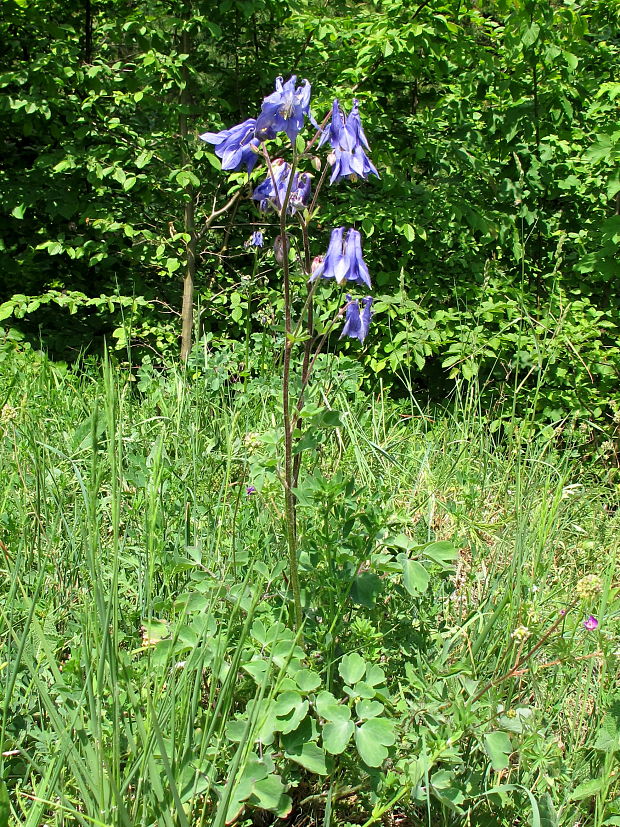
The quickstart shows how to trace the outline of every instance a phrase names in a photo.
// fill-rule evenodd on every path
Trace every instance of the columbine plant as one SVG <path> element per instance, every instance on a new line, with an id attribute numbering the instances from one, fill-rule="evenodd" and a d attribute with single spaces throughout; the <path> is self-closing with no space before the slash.
<path id="1" fill-rule="evenodd" d="M 318 195 L 331 168 L 330 185 L 345 179 L 354 181 L 379 174 L 367 155 L 370 150 L 361 122 L 358 101 L 354 99 L 348 116 L 335 98 L 330 112 L 320 128 L 310 112 L 311 84 L 305 79 L 299 86 L 294 74 L 285 83 L 280 76 L 276 79 L 274 92 L 265 98 L 258 117 L 216 133 L 206 132 L 199 137 L 213 146 L 223 170 L 238 171 L 244 168 L 250 173 L 261 159 L 265 165 L 265 177 L 254 189 L 251 196 L 263 215 L 274 211 L 279 218 L 279 230 L 273 241 L 276 261 L 281 265 L 283 276 L 285 339 L 283 365 L 284 488 L 290 583 L 294 601 L 295 623 L 298 630 L 303 625 L 297 555 L 297 539 L 294 488 L 297 484 L 301 459 L 300 452 L 293 458 L 293 439 L 303 405 L 304 394 L 315 362 L 329 334 L 344 316 L 340 337 L 356 339 L 363 343 L 368 333 L 372 314 L 372 296 L 356 298 L 348 292 L 343 305 L 321 336 L 315 336 L 313 317 L 313 298 L 320 281 L 333 279 L 339 287 L 371 289 L 370 273 L 363 258 L 361 234 L 354 228 L 337 227 L 333 230 L 326 253 L 313 258 L 310 251 L 309 227 L 316 212 Z M 309 294 L 294 324 L 291 294 L 291 253 L 294 249 L 294 239 L 287 229 L 287 223 L 297 224 L 301 231 L 302 251 L 292 259 L 300 264 Z M 290 397 L 291 360 L 295 344 L 304 341 L 304 349 L 301 358 L 301 392 L 294 404 Z M 271 156 L 266 143 L 284 132 L 290 141 L 290 160 Z M 316 131 L 300 152 L 298 138 L 306 124 L 307 118 Z M 326 144 L 330 147 L 326 165 L 309 152 L 316 143 L 318 150 Z M 246 245 L 256 249 L 264 246 L 263 230 L 255 230 Z M 312 188 L 313 173 L 301 167 L 307 163 L 322 171 L 314 192 Z"/>

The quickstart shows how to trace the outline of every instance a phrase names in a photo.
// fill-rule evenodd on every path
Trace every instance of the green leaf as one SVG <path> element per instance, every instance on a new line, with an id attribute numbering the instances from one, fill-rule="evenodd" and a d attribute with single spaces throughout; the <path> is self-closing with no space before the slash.
<path id="1" fill-rule="evenodd" d="M 413 242 L 415 240 L 416 234 L 414 227 L 408 223 L 402 226 L 402 231 L 405 237 L 409 242 Z"/>
<path id="2" fill-rule="evenodd" d="M 540 26 L 534 22 L 526 29 L 523 35 L 522 40 L 522 44 L 526 47 L 532 46 L 537 40 L 540 32 Z"/>
<path id="3" fill-rule="evenodd" d="M 607 752 L 615 752 L 620 750 L 620 701 L 615 700 L 604 715 L 594 743 L 594 749 L 601 750 Z"/>
<path id="4" fill-rule="evenodd" d="M 286 757 L 302 766 L 309 771 L 319 775 L 328 775 L 325 751 L 312 742 L 308 742 L 292 750 L 287 749 L 285 752 Z"/>
<path id="5" fill-rule="evenodd" d="M 14 217 L 21 220 L 24 216 L 27 207 L 23 203 L 18 205 L 12 209 L 11 214 Z"/>
<path id="6" fill-rule="evenodd" d="M 430 580 L 430 576 L 424 566 L 417 561 L 404 558 L 402 562 L 403 566 L 403 585 L 410 595 L 417 596 L 427 590 Z"/>
<path id="7" fill-rule="evenodd" d="M 382 587 L 382 581 L 377 575 L 371 572 L 363 572 L 354 578 L 350 593 L 351 598 L 354 603 L 371 608 L 375 605 L 375 600 Z"/>
<path id="8" fill-rule="evenodd" d="M 383 542 L 386 547 L 403 549 L 409 551 L 415 548 L 416 546 L 415 542 L 402 533 L 397 535 L 387 537 Z"/>
<path id="9" fill-rule="evenodd" d="M 149 151 L 143 150 L 138 156 L 135 161 L 135 165 L 140 169 L 144 168 L 150 161 L 153 157 L 153 153 Z"/>
<path id="10" fill-rule="evenodd" d="M 395 743 L 394 723 L 384 718 L 373 718 L 356 728 L 355 735 L 356 746 L 362 760 L 370 767 L 379 767 L 388 755 L 387 747 Z"/>
<path id="11" fill-rule="evenodd" d="M 310 692 L 318 688 L 321 683 L 321 679 L 319 675 L 311 670 L 306 668 L 301 668 L 294 675 L 294 679 L 300 689 L 304 692 Z"/>
<path id="12" fill-rule="evenodd" d="M 614 198 L 616 194 L 620 191 L 620 174 L 616 173 L 614 177 L 609 180 L 607 186 L 607 198 L 610 199 Z"/>
<path id="13" fill-rule="evenodd" d="M 339 665 L 338 670 L 340 675 L 348 684 L 352 685 L 358 682 L 364 675 L 366 668 L 366 663 L 362 657 L 357 653 L 349 653 L 343 657 Z"/>
<path id="14" fill-rule="evenodd" d="M 350 719 L 351 713 L 349 707 L 338 702 L 332 693 L 325 691 L 321 691 L 317 696 L 315 705 L 317 711 L 320 716 L 328 721 L 336 722 L 337 721 L 346 721 Z"/>
<path id="15" fill-rule="evenodd" d="M 328 721 L 323 728 L 322 735 L 324 747 L 329 753 L 334 755 L 341 754 L 345 749 L 354 731 L 355 727 L 354 723 L 349 720 L 343 720 L 339 721 Z"/>
<path id="16" fill-rule="evenodd" d="M 435 562 L 445 567 L 449 567 L 448 564 L 454 562 L 458 557 L 458 551 L 452 542 L 448 541 L 439 541 L 431 544 L 422 549 L 421 553 Z"/>
<path id="17" fill-rule="evenodd" d="M 365 681 L 359 681 L 352 687 L 345 685 L 342 690 L 352 698 L 362 698 L 373 699 L 377 693 L 375 689 L 367 684 Z"/>
<path id="18" fill-rule="evenodd" d="M 386 680 L 385 673 L 382 667 L 377 664 L 369 664 L 366 671 L 365 682 L 372 687 L 378 686 L 384 684 Z"/>
<path id="19" fill-rule="evenodd" d="M 558 817 L 550 795 L 547 791 L 538 801 L 541 827 L 559 827 Z"/>
<path id="20" fill-rule="evenodd" d="M 491 761 L 491 765 L 494 770 L 499 771 L 506 769 L 509 765 L 509 756 L 512 751 L 512 746 L 509 737 L 505 732 L 499 731 L 495 731 L 486 734 L 484 737 L 485 749 Z"/>
<path id="21" fill-rule="evenodd" d="M 270 775 L 254 784 L 253 793 L 249 801 L 250 804 L 255 805 L 265 810 L 272 812 L 279 818 L 286 818 L 292 809 L 292 801 L 291 797 L 285 794 L 286 788 L 279 775 L 271 774 Z"/>
<path id="22" fill-rule="evenodd" d="M 378 701 L 366 699 L 361 699 L 356 704 L 356 713 L 359 719 L 370 719 L 381 715 L 384 710 L 384 705 Z"/>
<path id="23" fill-rule="evenodd" d="M 579 61 L 579 58 L 574 54 L 568 51 L 563 51 L 562 53 L 565 60 L 569 68 L 573 71 L 576 69 Z"/>
<path id="24" fill-rule="evenodd" d="M 301 697 L 298 692 L 290 691 L 286 691 L 279 695 L 275 701 L 274 708 L 275 714 L 279 717 L 284 717 L 302 703 Z"/>
<path id="25" fill-rule="evenodd" d="M 603 788 L 605 782 L 603 778 L 597 778 L 586 781 L 577 786 L 575 790 L 571 793 L 569 797 L 571 801 L 577 801 L 592 797 L 599 793 Z"/>

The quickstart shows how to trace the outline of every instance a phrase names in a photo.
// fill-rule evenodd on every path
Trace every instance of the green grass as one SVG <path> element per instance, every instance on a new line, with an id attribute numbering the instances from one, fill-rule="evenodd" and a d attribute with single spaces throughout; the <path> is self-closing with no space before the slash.
<path id="1" fill-rule="evenodd" d="M 29 825 L 193 825 L 264 824 L 287 814 L 290 823 L 443 825 L 620 825 L 616 760 L 619 744 L 617 549 L 620 532 L 613 489 L 582 459 L 575 437 L 526 422 L 492 434 L 472 392 L 448 412 L 423 412 L 413 398 L 397 405 L 384 396 L 359 394 L 344 365 L 323 374 L 313 403 L 339 410 L 339 427 L 319 428 L 320 412 L 306 422 L 315 429 L 298 490 L 300 562 L 306 621 L 302 639 L 290 633 L 281 478 L 277 377 L 227 383 L 205 367 L 187 380 L 172 369 L 163 377 L 145 368 L 134 382 L 110 364 L 75 373 L 34 356 L 13 354 L 0 364 L 0 453 L 2 775 L 10 796 L 10 823 Z M 600 592 L 580 598 L 576 584 L 589 573 L 600 577 Z M 590 613 L 601 623 L 595 632 L 582 627 Z M 336 741 L 353 727 L 354 734 L 340 753 Z M 387 759 L 376 749 L 383 735 Z"/>

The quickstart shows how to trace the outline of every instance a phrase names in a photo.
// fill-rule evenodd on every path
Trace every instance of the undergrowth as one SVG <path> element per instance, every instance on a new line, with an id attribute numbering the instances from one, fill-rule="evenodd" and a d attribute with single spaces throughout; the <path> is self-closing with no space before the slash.
<path id="1" fill-rule="evenodd" d="M 474 394 L 466 393 L 445 411 L 422 410 L 412 395 L 405 403 L 361 392 L 356 368 L 345 359 L 322 363 L 318 390 L 305 409 L 304 484 L 297 492 L 304 628 L 297 638 L 290 630 L 281 476 L 277 377 L 268 375 L 243 382 L 195 361 L 189 376 L 144 365 L 133 377 L 106 363 L 72 371 L 34 354 L 13 353 L 0 364 L 0 492 L 2 725 L 3 811 L 11 823 L 28 825 L 244 825 L 273 823 L 337 825 L 620 825 L 616 758 L 620 745 L 620 696 L 618 692 L 617 497 L 596 466 L 582 461 L 578 427 L 571 434 L 521 421 L 492 433 Z"/>

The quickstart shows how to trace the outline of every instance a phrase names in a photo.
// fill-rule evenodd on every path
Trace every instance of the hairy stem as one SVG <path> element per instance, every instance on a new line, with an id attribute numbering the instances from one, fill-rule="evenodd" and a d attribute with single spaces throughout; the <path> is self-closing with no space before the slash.
<path id="1" fill-rule="evenodd" d="M 313 296 L 315 288 L 315 284 L 308 285 L 308 297 L 306 302 L 307 308 L 307 338 L 304 344 L 304 353 L 302 367 L 302 387 L 305 387 L 309 378 L 309 370 L 312 347 L 313 321 Z M 310 251 L 307 224 L 303 219 L 301 223 L 304 254 L 304 267 L 306 278 L 309 279 L 311 274 L 311 266 Z M 294 458 L 293 475 L 293 486 L 297 486 L 301 467 L 302 453 L 298 452 Z M 294 432 L 298 426 L 301 408 L 296 407 L 293 419 L 292 428 Z"/>

